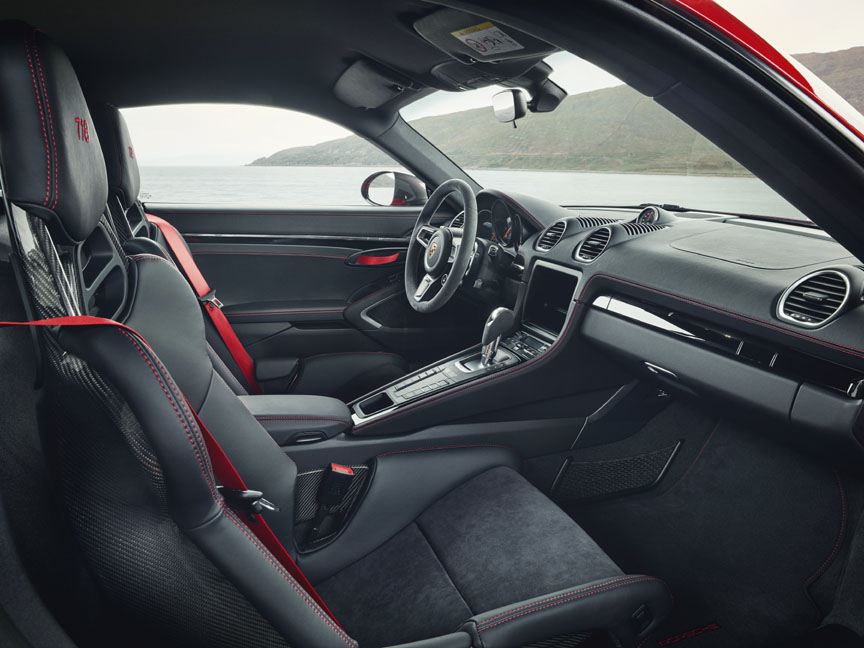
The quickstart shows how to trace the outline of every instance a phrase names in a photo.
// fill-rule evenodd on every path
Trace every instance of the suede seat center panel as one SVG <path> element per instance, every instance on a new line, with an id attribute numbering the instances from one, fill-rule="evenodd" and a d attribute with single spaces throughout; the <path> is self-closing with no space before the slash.
<path id="1" fill-rule="evenodd" d="M 476 476 L 442 497 L 387 543 L 316 586 L 325 601 L 363 646 L 364 638 L 376 646 L 421 639 L 457 629 L 461 623 L 473 615 L 571 587 L 573 583 L 586 583 L 622 576 L 622 572 L 571 518 L 511 468 L 497 467 Z M 376 613 L 370 616 L 357 602 L 371 601 Z M 405 573 L 411 572 L 415 578 L 405 579 Z M 418 587 L 417 578 L 428 583 Z"/>

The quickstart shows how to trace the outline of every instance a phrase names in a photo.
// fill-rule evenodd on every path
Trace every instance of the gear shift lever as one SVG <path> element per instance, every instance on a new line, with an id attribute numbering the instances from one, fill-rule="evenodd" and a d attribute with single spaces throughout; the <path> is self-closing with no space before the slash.
<path id="1" fill-rule="evenodd" d="M 513 311 L 503 307 L 499 307 L 492 311 L 487 320 L 483 330 L 482 339 L 481 366 L 487 367 L 494 363 L 501 337 L 505 333 L 513 327 L 515 320 L 515 315 Z"/>

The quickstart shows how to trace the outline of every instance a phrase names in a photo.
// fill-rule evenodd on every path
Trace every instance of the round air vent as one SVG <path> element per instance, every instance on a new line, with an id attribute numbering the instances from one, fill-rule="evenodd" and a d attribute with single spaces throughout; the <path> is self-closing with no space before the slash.
<path id="1" fill-rule="evenodd" d="M 612 234 L 611 229 L 607 227 L 603 227 L 590 234 L 577 248 L 575 254 L 575 258 L 580 261 L 587 263 L 594 261 L 606 248 L 610 240 Z"/>
<path id="2" fill-rule="evenodd" d="M 535 249 L 542 252 L 547 252 L 553 248 L 562 238 L 566 228 L 566 222 L 560 219 L 545 230 L 535 245 Z"/>
<path id="3" fill-rule="evenodd" d="M 793 322 L 799 326 L 811 328 L 821 326 L 838 316 L 847 302 L 850 294 L 850 282 L 844 273 L 834 270 L 826 270 L 811 274 L 799 280 L 784 292 L 778 303 L 778 315 L 781 319 Z"/>

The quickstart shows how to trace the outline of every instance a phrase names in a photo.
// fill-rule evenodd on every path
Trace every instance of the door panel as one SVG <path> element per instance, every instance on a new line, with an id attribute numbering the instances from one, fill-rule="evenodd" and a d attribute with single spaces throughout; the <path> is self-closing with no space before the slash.
<path id="1" fill-rule="evenodd" d="M 256 302 L 268 302 L 277 308 L 284 303 L 293 302 L 295 306 L 302 307 L 306 301 L 310 310 L 326 313 L 329 308 L 327 302 L 338 301 L 344 306 L 352 294 L 367 285 L 374 284 L 393 274 L 396 266 L 360 265 L 349 265 L 348 259 L 356 253 L 357 249 L 332 246 L 287 245 L 263 243 L 258 245 L 202 242 L 196 237 L 190 237 L 189 245 L 196 262 L 209 283 L 217 288 L 220 300 L 229 307 L 225 312 L 256 311 L 262 306 Z"/>
<path id="2" fill-rule="evenodd" d="M 469 303 L 453 304 L 435 314 L 419 315 L 410 308 L 402 288 L 405 251 L 419 208 L 346 207 L 330 209 L 250 209 L 159 204 L 147 206 L 147 212 L 168 220 L 183 233 L 199 268 L 224 304 L 224 312 L 253 357 L 284 356 L 307 358 L 328 353 L 355 353 L 396 352 L 415 364 L 429 361 L 470 345 L 479 337 L 484 313 L 476 313 Z M 446 223 L 454 214 L 440 209 L 434 223 Z M 372 312 L 382 323 L 367 315 Z"/>

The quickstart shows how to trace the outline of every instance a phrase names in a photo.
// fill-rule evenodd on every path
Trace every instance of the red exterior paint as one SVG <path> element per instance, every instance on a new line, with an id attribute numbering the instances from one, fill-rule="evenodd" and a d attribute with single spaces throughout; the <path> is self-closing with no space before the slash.
<path id="1" fill-rule="evenodd" d="M 864 133 L 851 124 L 819 96 L 807 80 L 788 58 L 777 50 L 748 26 L 713 0 L 666 0 L 669 4 L 686 11 L 738 43 L 776 71 L 793 84 L 844 125 L 860 139 L 864 141 Z"/>

